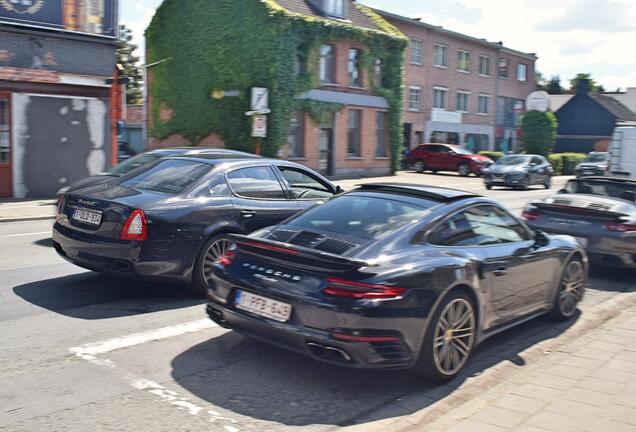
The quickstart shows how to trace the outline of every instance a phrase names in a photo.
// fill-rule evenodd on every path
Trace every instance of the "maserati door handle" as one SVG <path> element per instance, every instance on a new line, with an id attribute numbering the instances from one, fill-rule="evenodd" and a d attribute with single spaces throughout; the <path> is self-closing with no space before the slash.
<path id="1" fill-rule="evenodd" d="M 493 271 L 493 274 L 498 277 L 504 276 L 508 273 L 506 268 L 498 268 Z"/>
<path id="2" fill-rule="evenodd" d="M 243 210 L 242 212 L 241 210 L 241 215 L 245 218 L 251 218 L 255 216 L 256 214 L 256 212 L 255 211 Z"/>

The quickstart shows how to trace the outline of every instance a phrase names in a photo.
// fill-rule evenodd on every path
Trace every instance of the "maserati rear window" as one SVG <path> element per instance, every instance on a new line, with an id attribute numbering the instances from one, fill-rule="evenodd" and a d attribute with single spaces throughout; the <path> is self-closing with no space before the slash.
<path id="1" fill-rule="evenodd" d="M 170 194 L 180 194 L 213 168 L 209 164 L 185 160 L 181 160 L 167 159 L 131 177 L 126 177 L 122 179 L 119 185 L 130 188 Z"/>
<path id="2" fill-rule="evenodd" d="M 313 208 L 288 222 L 287 225 L 307 230 L 322 230 L 334 233 L 352 236 L 367 240 L 375 240 L 388 233 L 396 230 L 412 222 L 421 220 L 428 212 L 426 205 L 418 206 L 391 199 L 351 195 L 345 195 Z M 440 203 L 431 201 L 430 207 Z"/>

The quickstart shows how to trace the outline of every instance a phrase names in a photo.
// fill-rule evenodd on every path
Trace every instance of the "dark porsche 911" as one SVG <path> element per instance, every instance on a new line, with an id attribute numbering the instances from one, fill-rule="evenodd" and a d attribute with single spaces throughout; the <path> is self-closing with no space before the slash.
<path id="1" fill-rule="evenodd" d="M 565 188 L 556 195 L 529 203 L 522 215 L 532 227 L 551 232 L 576 236 L 587 249 L 591 261 L 610 266 L 636 268 L 636 181 L 625 179 L 601 177 L 589 177 L 569 181 Z"/>
<path id="2" fill-rule="evenodd" d="M 208 291 L 208 316 L 220 325 L 330 363 L 359 368 L 410 369 L 435 381 L 450 380 L 461 370 L 476 345 L 490 335 L 547 312 L 557 320 L 574 317 L 587 280 L 587 257 L 579 244 L 570 236 L 551 236 L 533 231 L 493 201 L 466 192 L 410 185 L 375 184 L 363 186 L 310 209 L 277 226 L 246 236 L 233 236 L 236 246 L 224 254 L 214 267 L 211 287 Z"/>
<path id="3" fill-rule="evenodd" d="M 203 293 L 207 287 L 206 275 L 213 264 L 231 243 L 226 236 L 230 233 L 247 233 L 279 223 L 298 212 L 338 193 L 340 189 L 312 170 L 295 163 L 261 158 L 240 159 L 201 154 L 197 157 L 176 157 L 163 159 L 140 168 L 116 180 L 67 193 L 59 203 L 57 220 L 53 228 L 53 246 L 62 257 L 84 268 L 120 276 L 171 279 L 190 283 Z"/>

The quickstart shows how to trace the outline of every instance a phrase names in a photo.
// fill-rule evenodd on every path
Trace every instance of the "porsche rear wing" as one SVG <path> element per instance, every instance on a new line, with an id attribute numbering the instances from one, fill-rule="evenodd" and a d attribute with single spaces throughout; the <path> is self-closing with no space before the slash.
<path id="1" fill-rule="evenodd" d="M 353 271 L 365 267 L 372 267 L 376 265 L 365 261 L 346 257 L 286 243 L 265 239 L 249 237 L 244 235 L 230 234 L 229 238 L 236 243 L 238 251 L 278 261 L 294 267 L 310 270 L 328 270 L 332 272 L 342 272 Z"/>

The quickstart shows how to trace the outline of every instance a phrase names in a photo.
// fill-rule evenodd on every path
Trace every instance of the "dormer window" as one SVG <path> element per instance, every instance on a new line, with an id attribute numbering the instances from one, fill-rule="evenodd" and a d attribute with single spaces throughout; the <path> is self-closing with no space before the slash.
<path id="1" fill-rule="evenodd" d="M 335 17 L 340 18 L 345 18 L 345 0 L 324 0 L 324 9 L 326 15 Z"/>

